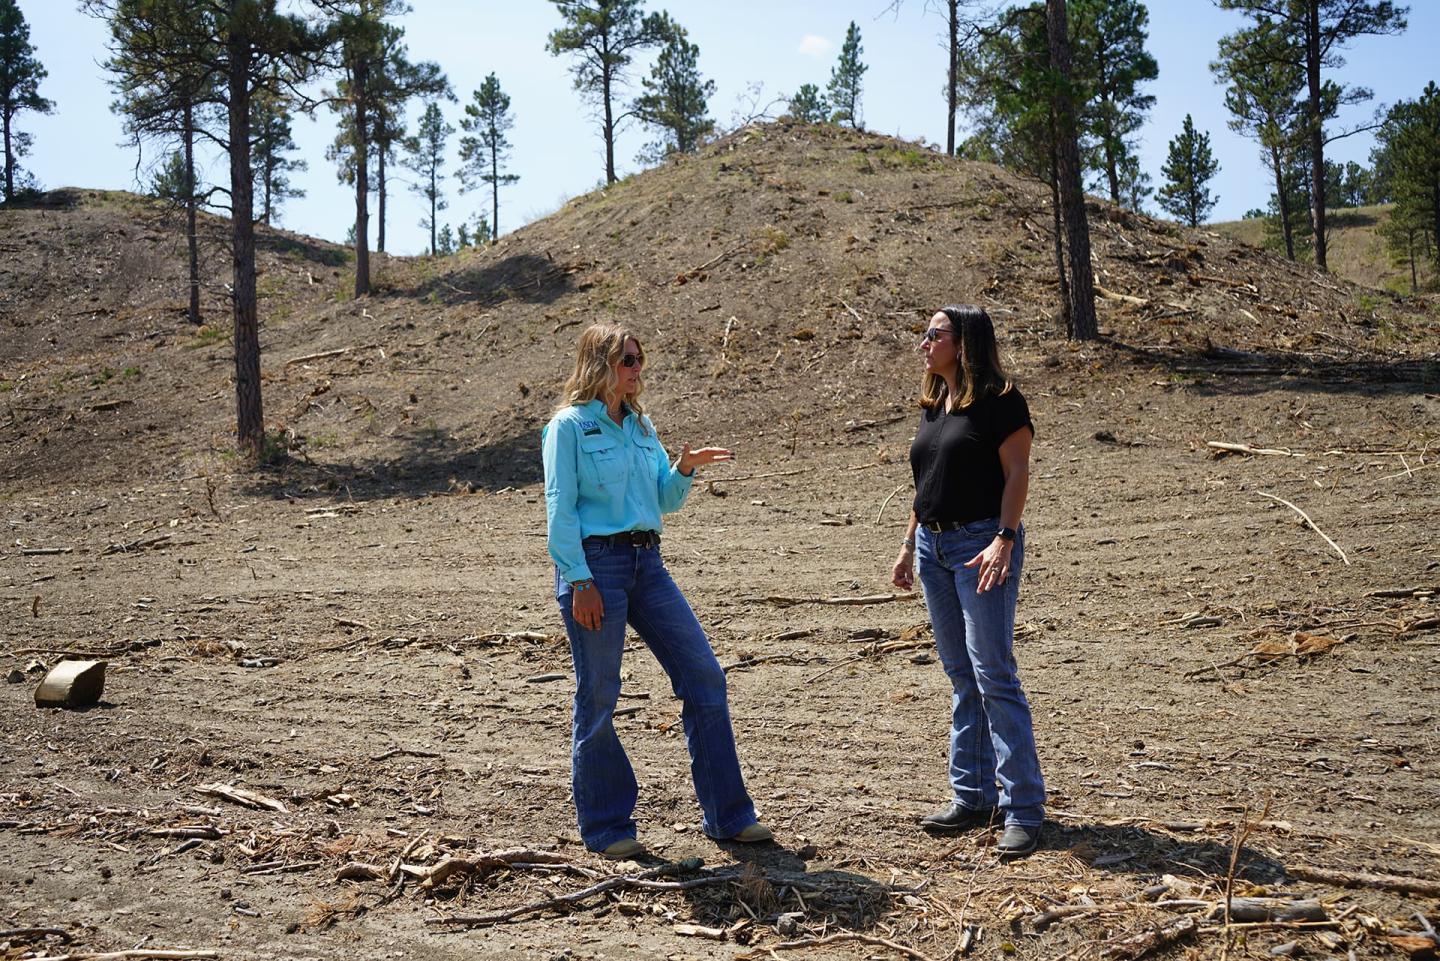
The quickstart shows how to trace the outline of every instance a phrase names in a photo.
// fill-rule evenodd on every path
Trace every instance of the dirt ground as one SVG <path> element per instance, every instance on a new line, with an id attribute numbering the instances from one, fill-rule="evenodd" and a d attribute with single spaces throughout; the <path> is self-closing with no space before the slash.
<path id="1" fill-rule="evenodd" d="M 7 284 L 0 487 L 0 671 L 19 673 L 0 690 L 0 959 L 120 949 L 195 949 L 228 958 L 763 958 L 1138 957 L 1128 938 L 1190 922 L 1156 957 L 1263 957 L 1289 941 L 1309 957 L 1407 957 L 1397 933 L 1440 920 L 1440 600 L 1440 381 L 1431 308 L 1387 301 L 1218 239 L 1116 215 L 1099 223 L 1101 282 L 1155 302 L 1102 301 L 1103 341 L 1073 350 L 1044 306 L 1044 215 L 1009 212 L 967 221 L 966 265 L 931 269 L 850 224 L 798 231 L 818 188 L 802 172 L 862 183 L 867 198 L 822 209 L 908 230 L 897 199 L 927 176 L 927 200 L 1038 190 L 976 165 L 857 171 L 848 159 L 770 167 L 780 127 L 748 154 L 742 139 L 587 199 L 456 266 L 386 260 L 389 289 L 357 302 L 317 247 L 274 254 L 275 302 L 266 330 L 268 418 L 294 447 L 287 464 L 245 471 L 226 452 L 226 343 L 186 328 L 154 288 L 93 291 L 109 311 L 74 320 L 75 285 Z M 726 664 L 741 763 L 775 845 L 722 845 L 700 835 L 676 700 L 643 647 L 628 653 L 619 729 L 641 780 L 640 835 L 658 860 L 618 867 L 584 852 L 569 801 L 569 661 L 546 560 L 537 435 L 582 318 L 639 312 L 654 368 L 648 398 L 666 446 L 717 442 L 737 450 L 667 523 L 663 553 Z M 1041 851 L 1010 864 L 993 857 L 993 830 L 935 840 L 915 825 L 944 799 L 948 692 L 917 597 L 854 605 L 818 601 L 884 594 L 908 503 L 914 324 L 951 289 L 984 289 L 1037 426 L 1017 648 L 1051 799 Z M 104 703 L 86 711 L 37 711 L 32 694 L 43 666 L 77 653 L 109 662 Z M 84 204 L 67 211 L 0 211 L 0 238 L 76 251 L 63 232 L 110 231 L 115 213 Z M 1324 923 L 1230 928 L 1207 913 L 1232 894 L 1321 900 Z M 573 904 L 473 926 L 450 922 L 546 901 L 616 876 L 632 880 Z M 780 241 L 741 207 L 759 193 L 797 211 Z M 680 247 L 662 207 L 733 231 Z M 602 259 L 601 214 L 651 235 Z M 902 151 L 881 137 L 831 143 L 816 133 L 805 151 Z M 1352 888 L 1313 869 L 1394 876 L 1384 888 Z M 731 196 L 720 169 L 736 162 L 762 180 Z M 279 802 L 255 809 L 215 795 L 215 784 Z M 1247 444 L 1273 453 L 1219 455 L 1206 441 Z M 686 195 L 700 165 L 721 195 Z M 866 278 L 845 250 L 874 241 Z M 687 276 L 739 242 L 740 254 Z"/>

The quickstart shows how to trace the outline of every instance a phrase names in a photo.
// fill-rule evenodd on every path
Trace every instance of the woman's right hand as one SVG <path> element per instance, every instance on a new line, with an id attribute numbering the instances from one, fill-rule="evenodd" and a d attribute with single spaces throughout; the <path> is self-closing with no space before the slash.
<path id="1" fill-rule="evenodd" d="M 907 591 L 912 590 L 914 583 L 914 551 L 907 547 L 903 547 L 892 569 L 892 582 L 895 586 Z"/>
<path id="2" fill-rule="evenodd" d="M 581 627 L 590 630 L 600 630 L 603 614 L 603 604 L 599 590 L 592 581 L 586 590 L 572 590 L 572 617 Z"/>

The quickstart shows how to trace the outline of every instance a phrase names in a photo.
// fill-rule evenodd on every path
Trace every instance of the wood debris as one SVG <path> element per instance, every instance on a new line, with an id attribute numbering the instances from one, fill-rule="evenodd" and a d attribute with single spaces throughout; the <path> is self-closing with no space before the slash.
<path id="1" fill-rule="evenodd" d="M 193 789 L 198 793 L 223 799 L 253 809 L 267 809 L 280 813 L 288 813 L 286 806 L 280 801 L 273 798 L 230 785 L 218 783 L 200 784 Z"/>

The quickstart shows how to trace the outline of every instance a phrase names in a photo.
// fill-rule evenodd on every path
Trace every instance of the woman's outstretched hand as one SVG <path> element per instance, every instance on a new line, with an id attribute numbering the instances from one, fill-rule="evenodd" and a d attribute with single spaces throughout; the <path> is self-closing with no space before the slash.
<path id="1" fill-rule="evenodd" d="M 732 461 L 733 455 L 729 449 L 717 447 L 702 448 L 693 450 L 686 444 L 682 450 L 677 466 L 680 472 L 687 475 L 693 474 L 696 468 L 719 462 Z"/>
<path id="2" fill-rule="evenodd" d="M 982 593 L 1005 582 L 1009 575 L 1009 566 L 1013 543 L 997 536 L 985 549 L 963 565 L 968 568 L 979 565 L 979 574 L 976 593 Z"/>

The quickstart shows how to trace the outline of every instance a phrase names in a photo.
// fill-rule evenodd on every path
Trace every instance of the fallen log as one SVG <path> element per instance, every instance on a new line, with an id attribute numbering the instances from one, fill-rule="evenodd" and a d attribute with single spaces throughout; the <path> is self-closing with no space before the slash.
<path id="1" fill-rule="evenodd" d="M 1440 899 L 1440 882 L 1426 879 L 1402 876 L 1343 871 L 1301 865 L 1286 868 L 1286 873 L 1293 878 L 1329 884 L 1346 888 L 1383 890 L 1396 893 L 1420 895 Z"/>
<path id="2" fill-rule="evenodd" d="M 1207 441 L 1205 446 L 1220 453 L 1236 453 L 1250 455 L 1281 456 L 1302 458 L 1307 455 L 1286 449 L 1270 448 L 1258 448 L 1243 444 L 1215 441 Z"/>
<path id="3" fill-rule="evenodd" d="M 1329 920 L 1325 910 L 1317 899 L 1292 900 L 1281 898 L 1247 897 L 1233 897 L 1230 902 L 1229 916 L 1232 921 L 1251 922 L 1277 921 L 1284 922 L 1310 921 L 1315 922 Z M 1211 920 L 1224 916 L 1224 906 L 1222 902 L 1211 913 Z"/>
<path id="4" fill-rule="evenodd" d="M 1124 959 L 1132 961 L 1170 946 L 1195 932 L 1198 927 L 1198 922 L 1194 916 L 1186 916 L 1162 927 L 1145 931 L 1133 936 L 1113 942 L 1100 951 L 1100 957 L 1107 959 Z"/>
<path id="5" fill-rule="evenodd" d="M 861 596 L 845 596 L 825 598 L 819 597 L 795 597 L 772 595 L 761 597 L 748 597 L 743 599 L 749 601 L 758 601 L 784 607 L 806 604 L 814 604 L 836 606 L 862 606 L 901 601 L 913 600 L 920 595 L 914 592 L 899 594 L 892 593 L 888 594 Z"/>

